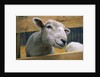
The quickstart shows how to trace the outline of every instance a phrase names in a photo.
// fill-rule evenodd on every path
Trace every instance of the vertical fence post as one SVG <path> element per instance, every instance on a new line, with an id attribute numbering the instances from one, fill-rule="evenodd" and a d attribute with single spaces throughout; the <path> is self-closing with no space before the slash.
<path id="1" fill-rule="evenodd" d="M 16 59 L 19 58 L 20 58 L 20 33 L 16 33 Z"/>

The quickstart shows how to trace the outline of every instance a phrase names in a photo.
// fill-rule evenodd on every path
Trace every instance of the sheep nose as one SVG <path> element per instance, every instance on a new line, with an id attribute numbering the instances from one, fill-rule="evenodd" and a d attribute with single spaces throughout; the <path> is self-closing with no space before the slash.
<path id="1" fill-rule="evenodd" d="M 63 42 L 64 46 L 67 41 L 62 39 L 60 40 Z"/>

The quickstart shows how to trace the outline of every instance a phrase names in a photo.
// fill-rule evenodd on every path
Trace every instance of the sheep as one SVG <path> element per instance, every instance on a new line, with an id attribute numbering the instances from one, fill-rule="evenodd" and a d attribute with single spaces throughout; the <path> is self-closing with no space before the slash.
<path id="1" fill-rule="evenodd" d="M 35 17 L 34 19 L 33 17 L 33 21 L 36 26 L 40 29 L 39 32 L 36 32 L 31 35 L 28 40 L 26 44 L 26 50 L 27 56 L 40 56 L 54 53 L 54 47 L 59 48 L 64 48 L 66 44 L 67 40 L 67 36 L 70 32 L 71 31 L 67 28 L 65 28 L 65 26 L 61 23 L 57 21 L 50 19 L 47 21 L 46 22 L 44 25 L 43 21 L 39 18 Z"/>
<path id="2" fill-rule="evenodd" d="M 65 51 L 69 51 L 67 52 L 74 51 L 83 51 L 83 44 L 82 44 L 78 42 L 71 42 L 65 47 Z"/>

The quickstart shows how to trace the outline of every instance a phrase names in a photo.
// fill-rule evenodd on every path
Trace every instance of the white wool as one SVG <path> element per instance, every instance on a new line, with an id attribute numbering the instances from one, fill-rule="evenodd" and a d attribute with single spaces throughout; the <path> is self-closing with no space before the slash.
<path id="1" fill-rule="evenodd" d="M 64 47 L 66 42 L 67 42 L 67 32 L 66 34 L 64 25 L 59 22 L 58 22 L 54 20 L 49 20 L 44 24 L 42 20 L 38 18 L 33 18 L 33 22 L 34 22 L 36 26 L 40 28 L 40 31 L 38 32 L 33 33 L 29 38 L 26 44 L 26 51 L 27 55 L 32 56 L 46 55 L 54 52 L 54 51 L 53 47 L 62 48 Z M 66 30 L 70 31 L 67 27 Z"/>
<path id="2" fill-rule="evenodd" d="M 72 42 L 70 43 L 66 46 L 65 51 L 83 51 L 83 44 L 82 44 L 78 42 Z"/>

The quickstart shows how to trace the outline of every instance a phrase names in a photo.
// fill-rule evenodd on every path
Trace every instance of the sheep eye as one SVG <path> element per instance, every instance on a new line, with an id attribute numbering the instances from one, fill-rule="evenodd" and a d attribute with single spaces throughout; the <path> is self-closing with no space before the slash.
<path id="1" fill-rule="evenodd" d="M 70 32 L 70 30 L 68 29 L 63 30 L 67 33 L 65 34 L 69 34 Z"/>
<path id="2" fill-rule="evenodd" d="M 48 28 L 50 28 L 48 29 L 52 28 L 49 24 L 47 27 Z"/>
<path id="3" fill-rule="evenodd" d="M 68 30 L 63 30 L 66 32 Z"/>

